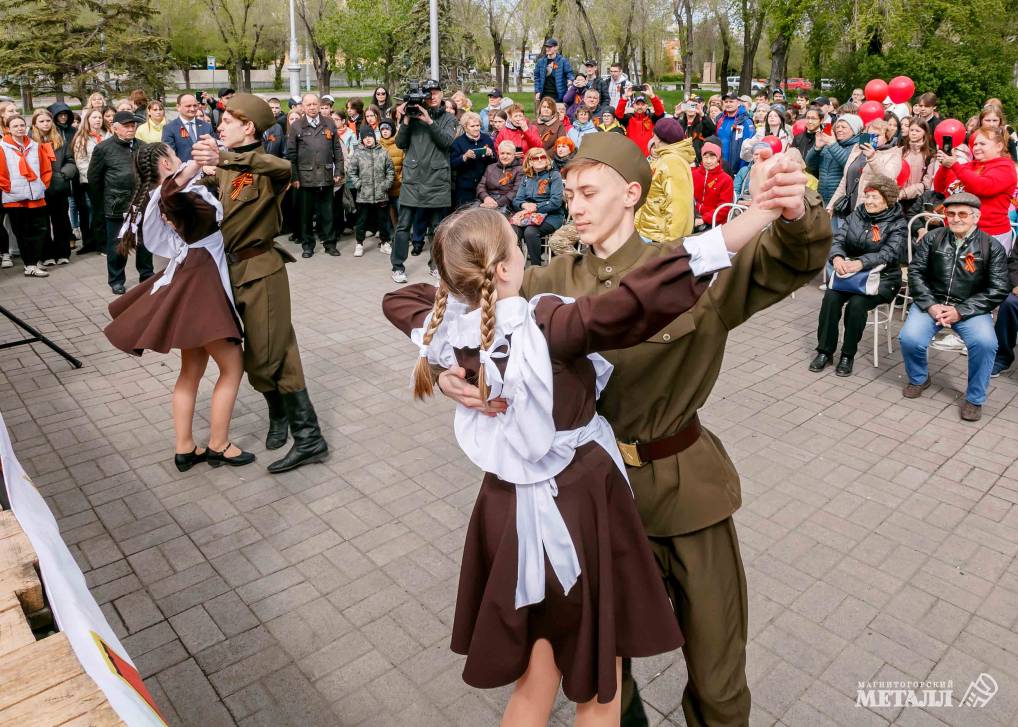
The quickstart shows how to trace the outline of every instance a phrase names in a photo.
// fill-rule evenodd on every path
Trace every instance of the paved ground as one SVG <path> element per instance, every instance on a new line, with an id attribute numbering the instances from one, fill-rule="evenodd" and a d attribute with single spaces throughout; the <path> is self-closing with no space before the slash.
<path id="1" fill-rule="evenodd" d="M 236 413 L 234 441 L 258 453 L 259 464 L 238 470 L 198 467 L 181 477 L 172 466 L 169 395 L 177 370 L 173 356 L 147 355 L 139 361 L 112 350 L 101 334 L 109 295 L 101 258 L 78 259 L 46 280 L 25 280 L 18 269 L 0 275 L 0 300 L 86 360 L 77 372 L 42 347 L 0 350 L 0 404 L 23 462 L 47 497 L 96 598 L 133 657 L 171 725 L 224 725 L 495 725 L 507 692 L 469 690 L 460 680 L 461 659 L 447 649 L 462 536 L 479 478 L 453 444 L 448 404 L 411 405 L 406 384 L 415 353 L 380 316 L 379 296 L 390 287 L 385 260 L 371 246 L 362 260 L 351 257 L 348 240 L 340 260 L 320 256 L 290 267 L 296 320 L 312 394 L 335 452 L 329 462 L 276 478 L 264 473 L 265 404 L 245 383 Z M 742 473 L 745 504 L 736 517 L 749 578 L 751 643 L 747 657 L 756 725 L 1005 725 L 1018 723 L 1018 385 L 1015 378 L 994 380 L 982 423 L 962 424 L 955 413 L 966 359 L 956 354 L 934 352 L 935 386 L 919 401 L 901 399 L 902 367 L 897 351 L 874 368 L 864 359 L 848 380 L 807 372 L 820 293 L 812 286 L 745 325 L 731 338 L 723 374 L 702 418 L 724 441 Z M 856 707 L 858 681 L 953 680 L 955 703 L 983 671 L 996 679 L 1000 692 L 983 708 Z M 679 704 L 685 669 L 678 653 L 638 662 L 637 670 L 653 724 L 684 724 Z M 199 410 L 207 410 L 211 379 L 203 385 Z M 568 724 L 570 709 L 561 704 L 555 724 Z M 424 279 L 419 257 L 410 269 L 411 279 Z M 15 335 L 3 322 L 0 341 Z"/>

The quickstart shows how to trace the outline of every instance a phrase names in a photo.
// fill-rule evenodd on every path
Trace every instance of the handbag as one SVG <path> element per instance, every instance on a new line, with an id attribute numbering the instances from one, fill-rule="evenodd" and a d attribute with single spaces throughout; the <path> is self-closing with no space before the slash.
<path id="1" fill-rule="evenodd" d="M 540 226 L 547 216 L 543 213 L 520 210 L 511 216 L 509 221 L 513 225 L 521 227 L 532 226 Z"/>
<path id="2" fill-rule="evenodd" d="M 871 296 L 878 294 L 881 272 L 885 269 L 885 264 L 880 264 L 869 270 L 865 270 L 847 275 L 841 275 L 834 271 L 830 282 L 831 289 L 840 292 L 851 293 Z"/>
<path id="3" fill-rule="evenodd" d="M 862 174 L 861 170 L 851 191 L 847 193 L 835 203 L 832 209 L 835 215 L 842 217 L 847 217 L 852 213 L 853 209 L 851 201 L 855 194 L 861 179 Z"/>

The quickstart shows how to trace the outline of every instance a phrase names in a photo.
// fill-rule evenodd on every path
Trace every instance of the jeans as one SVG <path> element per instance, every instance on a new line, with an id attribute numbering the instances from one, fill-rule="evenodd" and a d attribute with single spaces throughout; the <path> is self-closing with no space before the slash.
<path id="1" fill-rule="evenodd" d="M 1011 293 L 999 307 L 995 329 L 998 345 L 995 362 L 998 367 L 1002 370 L 1010 367 L 1015 362 L 1015 347 L 1018 342 L 1018 295 Z"/>
<path id="2" fill-rule="evenodd" d="M 313 226 L 314 219 L 317 216 L 319 234 L 325 246 L 335 245 L 337 237 L 333 224 L 333 186 L 323 187 L 306 187 L 302 185 L 297 191 L 298 195 L 300 230 L 299 234 L 301 243 L 304 248 L 314 249 L 316 242 Z"/>
<path id="3" fill-rule="evenodd" d="M 355 227 L 355 238 L 357 243 L 363 243 L 368 225 L 373 224 L 378 231 L 380 242 L 389 242 L 391 235 L 389 225 L 389 211 L 387 202 L 378 203 L 358 202 Z"/>
<path id="4" fill-rule="evenodd" d="M 123 220 L 119 217 L 105 217 L 108 282 L 111 287 L 126 285 L 126 269 L 127 259 L 117 251 L 119 231 L 123 225 Z M 143 282 L 153 275 L 153 261 L 152 254 L 140 243 L 135 251 L 136 267 L 139 277 L 139 282 Z"/>
<path id="5" fill-rule="evenodd" d="M 998 345 L 991 314 L 983 314 L 952 324 L 952 328 L 963 340 L 968 350 L 968 378 L 966 398 L 971 404 L 982 405 L 985 401 L 992 367 Z M 928 379 L 928 347 L 934 336 L 941 328 L 930 315 L 919 308 L 916 304 L 912 304 L 905 322 L 899 334 L 899 338 L 909 383 L 919 385 Z"/>
<path id="6" fill-rule="evenodd" d="M 433 228 L 437 227 L 448 212 L 448 208 L 419 208 L 404 204 L 400 205 L 395 232 L 393 238 L 393 247 L 390 260 L 393 271 L 405 271 L 405 262 L 408 256 L 411 232 L 411 228 L 414 228 L 415 241 L 419 243 L 423 241 L 429 219 Z M 422 222 L 420 228 L 414 221 L 419 216 Z M 415 236 L 420 231 L 420 237 Z"/>
<path id="7" fill-rule="evenodd" d="M 844 307 L 844 335 L 841 352 L 843 356 L 854 358 L 858 349 L 858 344 L 865 330 L 868 312 L 880 304 L 890 302 L 877 295 L 870 296 L 833 290 L 829 288 L 824 293 L 818 321 L 818 344 L 816 350 L 829 356 L 833 356 L 838 344 L 840 318 Z"/>

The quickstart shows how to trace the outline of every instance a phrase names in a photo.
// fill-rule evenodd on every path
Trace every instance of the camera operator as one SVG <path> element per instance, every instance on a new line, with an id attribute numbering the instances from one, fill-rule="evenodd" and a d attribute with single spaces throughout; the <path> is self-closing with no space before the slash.
<path id="1" fill-rule="evenodd" d="M 393 282 L 406 283 L 405 265 L 415 213 L 430 217 L 431 227 L 437 226 L 447 213 L 451 202 L 452 180 L 449 153 L 455 137 L 457 122 L 455 116 L 445 112 L 440 84 L 433 79 L 422 84 L 418 94 L 412 86 L 407 99 L 396 108 L 396 118 L 400 125 L 396 137 L 396 146 L 405 151 L 398 217 L 391 260 Z M 424 244 L 423 237 L 413 240 L 412 254 L 416 256 L 422 252 Z M 410 103 L 419 99 L 425 103 Z"/>

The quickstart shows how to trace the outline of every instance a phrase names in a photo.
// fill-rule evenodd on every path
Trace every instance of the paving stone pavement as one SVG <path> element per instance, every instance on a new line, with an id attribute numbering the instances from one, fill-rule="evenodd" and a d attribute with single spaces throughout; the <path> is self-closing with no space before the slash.
<path id="1" fill-rule="evenodd" d="M 294 316 L 311 393 L 334 452 L 328 462 L 274 478 L 264 471 L 265 403 L 245 382 L 236 410 L 232 440 L 259 455 L 258 464 L 240 469 L 198 467 L 181 476 L 173 467 L 170 395 L 178 368 L 174 355 L 132 358 L 114 350 L 102 335 L 109 296 L 102 257 L 77 258 L 45 280 L 23 278 L 19 268 L 0 274 L 0 302 L 85 360 L 78 372 L 41 345 L 0 350 L 0 405 L 21 459 L 46 497 L 96 598 L 172 725 L 388 725 L 496 725 L 508 690 L 474 691 L 461 682 L 462 659 L 447 650 L 461 543 L 480 477 L 453 443 L 449 402 L 411 404 L 407 384 L 415 352 L 380 315 L 380 295 L 391 287 L 387 262 L 370 237 L 365 258 L 354 259 L 349 237 L 338 260 L 320 254 L 290 266 Z M 808 373 L 820 294 L 812 285 L 733 332 L 718 385 L 701 416 L 725 443 L 741 474 L 745 504 L 736 516 L 749 583 L 750 614 L 749 677 L 753 692 L 753 725 L 1006 725 L 1018 723 L 1018 385 L 1015 377 L 994 379 L 981 423 L 961 423 L 956 413 L 967 359 L 954 353 L 931 352 L 934 387 L 915 402 L 901 399 L 902 367 L 898 349 L 872 368 L 868 335 L 851 379 Z M 984 708 L 857 707 L 858 681 L 953 680 L 955 702 L 983 671 L 995 678 L 1000 690 Z M 682 725 L 683 662 L 677 653 L 638 661 L 635 668 L 653 725 Z M 204 437 L 212 377 L 202 385 L 195 433 Z M 411 258 L 410 279 L 427 280 L 423 258 Z M 571 708 L 560 700 L 553 723 L 569 724 Z M 16 333 L 3 321 L 0 342 Z"/>

